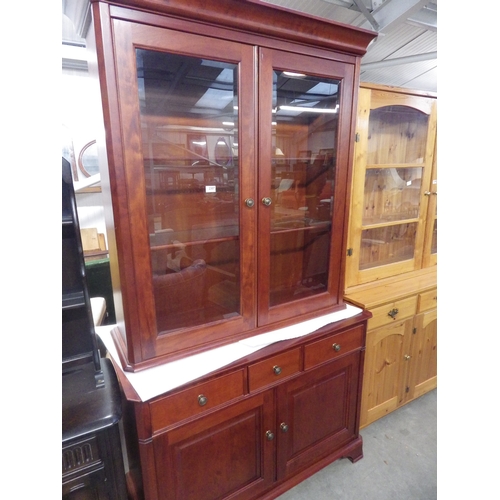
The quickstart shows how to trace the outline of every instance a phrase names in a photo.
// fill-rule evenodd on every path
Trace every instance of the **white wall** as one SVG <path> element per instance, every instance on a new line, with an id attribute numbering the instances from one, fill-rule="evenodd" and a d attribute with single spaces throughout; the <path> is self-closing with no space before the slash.
<path id="1" fill-rule="evenodd" d="M 70 161 L 68 147 L 73 147 L 74 162 L 78 162 L 78 157 L 83 147 L 91 141 L 95 140 L 97 136 L 97 130 L 102 128 L 100 109 L 100 98 L 98 85 L 96 81 L 90 77 L 86 70 L 62 69 L 62 107 L 62 132 L 63 154 Z M 79 193 L 82 184 L 88 182 L 88 178 L 84 176 L 82 172 L 78 171 L 78 180 L 74 179 L 80 228 L 97 228 L 98 233 L 103 233 L 107 240 L 105 224 L 101 198 L 101 193 Z"/>

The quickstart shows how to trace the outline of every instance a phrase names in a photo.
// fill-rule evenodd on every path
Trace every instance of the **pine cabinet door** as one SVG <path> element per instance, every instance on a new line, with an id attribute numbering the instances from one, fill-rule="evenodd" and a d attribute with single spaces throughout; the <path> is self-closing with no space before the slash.
<path id="1" fill-rule="evenodd" d="M 434 194 L 436 190 L 431 173 L 435 159 L 435 148 L 437 123 L 436 98 L 381 90 L 377 88 L 361 88 L 359 94 L 353 182 L 346 279 L 347 287 L 417 270 L 431 263 L 428 259 L 424 261 L 424 242 L 427 234 L 430 248 L 433 228 L 426 232 L 427 224 L 437 229 L 436 217 L 428 217 L 428 207 L 430 198 L 436 203 Z"/>
<path id="2" fill-rule="evenodd" d="M 361 419 L 360 426 L 363 427 L 394 410 L 408 398 L 407 388 L 411 356 L 411 341 L 413 318 L 402 321 L 396 321 L 386 326 L 367 332 L 366 352 L 364 370 L 363 392 L 361 410 Z"/>
<path id="3" fill-rule="evenodd" d="M 415 333 L 413 336 L 412 372 L 411 379 L 411 395 L 412 399 L 420 396 L 437 386 L 437 309 L 418 314 L 415 318 Z"/>

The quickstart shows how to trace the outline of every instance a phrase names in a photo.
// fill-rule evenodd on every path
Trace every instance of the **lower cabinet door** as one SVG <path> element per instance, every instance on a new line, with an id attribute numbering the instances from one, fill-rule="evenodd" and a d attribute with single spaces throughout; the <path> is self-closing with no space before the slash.
<path id="1" fill-rule="evenodd" d="M 272 391 L 266 391 L 153 437 L 157 485 L 157 495 L 158 499 L 179 500 L 212 500 L 224 498 L 239 499 L 252 498 L 271 486 L 274 480 L 275 458 L 274 423 L 274 400 Z"/>
<path id="2" fill-rule="evenodd" d="M 304 373 L 305 374 L 277 388 L 278 411 L 277 416 L 277 479 L 280 480 L 303 469 L 340 449 L 359 435 L 356 426 L 356 412 L 358 401 L 358 387 L 361 353 L 358 351 L 351 354 L 320 366 Z"/>
<path id="3" fill-rule="evenodd" d="M 362 401 L 361 410 L 361 428 L 393 411 L 406 401 L 408 394 L 406 390 L 408 386 L 409 362 L 411 358 L 411 340 L 413 320 L 411 318 L 401 321 L 395 321 L 391 324 L 367 332 Z"/>
<path id="4" fill-rule="evenodd" d="M 415 318 L 415 335 L 413 335 L 412 370 L 410 388 L 411 397 L 416 398 L 437 387 L 437 309 L 418 314 Z"/>

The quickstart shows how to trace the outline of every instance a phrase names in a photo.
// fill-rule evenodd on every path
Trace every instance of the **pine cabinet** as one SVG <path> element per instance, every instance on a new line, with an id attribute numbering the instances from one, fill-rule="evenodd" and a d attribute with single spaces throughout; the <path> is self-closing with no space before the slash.
<path id="1" fill-rule="evenodd" d="M 347 295 L 347 299 L 368 309 L 374 315 L 368 322 L 360 424 L 363 427 L 403 405 L 437 387 L 437 287 L 435 269 L 431 268 L 400 277 L 395 277 L 382 280 L 374 285 L 355 288 Z"/>
<path id="2" fill-rule="evenodd" d="M 436 100 L 435 95 L 375 85 L 362 84 L 359 93 L 355 154 L 352 189 L 346 282 L 346 288 L 435 265 L 437 261 L 437 225 Z"/>
<path id="3" fill-rule="evenodd" d="M 133 371 L 234 341 L 287 324 L 345 308 L 343 300 L 349 172 L 352 159 L 359 61 L 374 33 L 314 19 L 250 2 L 219 1 L 163 2 L 144 0 L 131 2 L 92 2 L 94 26 L 89 45 L 95 45 L 101 90 L 106 137 L 100 156 L 110 252 L 111 273 L 117 306 L 117 326 L 114 335 L 125 369 Z"/>

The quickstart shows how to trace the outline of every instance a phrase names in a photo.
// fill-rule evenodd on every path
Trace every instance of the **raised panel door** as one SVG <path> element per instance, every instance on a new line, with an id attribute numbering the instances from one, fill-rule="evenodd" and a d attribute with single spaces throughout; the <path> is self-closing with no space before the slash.
<path id="1" fill-rule="evenodd" d="M 229 497 L 233 499 L 253 498 L 273 484 L 274 479 L 275 449 L 274 441 L 267 439 L 266 432 L 274 429 L 274 416 L 273 391 L 267 391 L 156 436 L 153 440 L 157 485 L 155 493 L 158 500 L 213 500 Z"/>
<path id="2" fill-rule="evenodd" d="M 418 314 L 415 318 L 415 333 L 413 336 L 412 359 L 412 372 L 410 380 L 410 396 L 412 399 L 420 396 L 437 386 L 437 309 L 435 309 Z"/>
<path id="3" fill-rule="evenodd" d="M 360 426 L 363 427 L 394 410 L 408 398 L 407 388 L 411 356 L 411 341 L 413 318 L 401 321 L 394 321 L 390 324 L 367 332 L 366 349 L 364 371 Z"/>
<path id="4" fill-rule="evenodd" d="M 357 412 L 359 371 L 361 352 L 357 351 L 305 373 L 300 377 L 277 388 L 278 408 L 277 420 L 278 424 L 277 435 L 277 478 L 281 479 L 297 472 L 326 456 L 333 453 L 342 446 L 358 437 L 356 424 Z"/>

